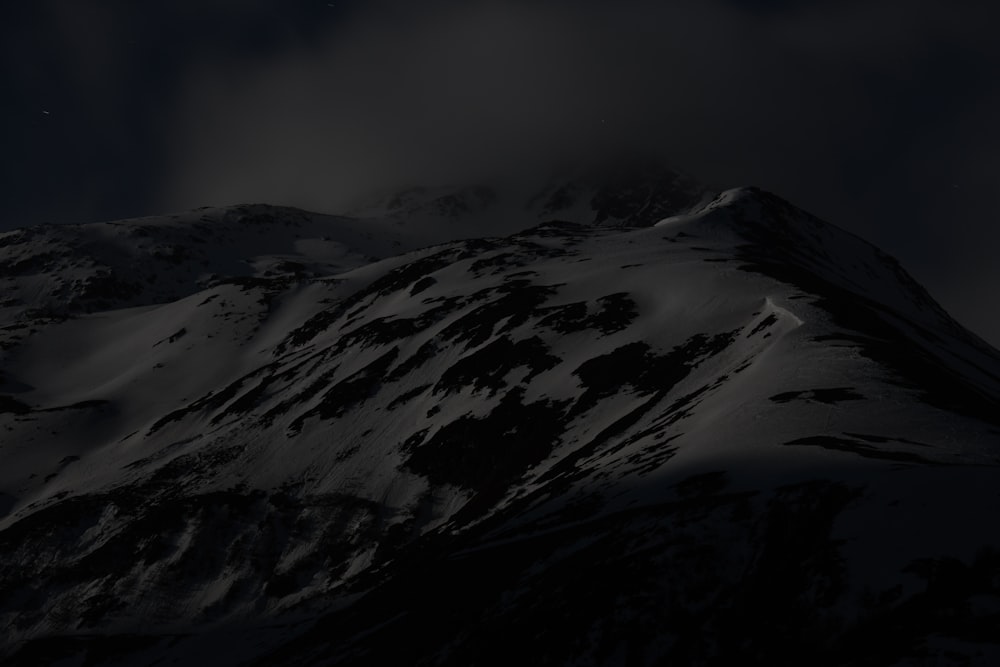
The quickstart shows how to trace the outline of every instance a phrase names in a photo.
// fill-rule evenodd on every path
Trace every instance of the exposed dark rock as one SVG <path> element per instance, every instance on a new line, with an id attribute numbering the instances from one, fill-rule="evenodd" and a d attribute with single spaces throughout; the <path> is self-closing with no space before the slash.
<path id="1" fill-rule="evenodd" d="M 663 395 L 681 380 L 704 359 L 719 353 L 732 342 L 737 332 L 712 335 L 698 334 L 666 354 L 658 355 L 652 352 L 648 344 L 641 342 L 630 343 L 620 347 L 610 353 L 592 359 L 582 364 L 574 371 L 586 389 L 573 408 L 572 414 L 578 414 L 588 409 L 599 400 L 629 386 L 642 393 L 658 392 Z"/>
<path id="2" fill-rule="evenodd" d="M 504 395 L 497 407 L 485 418 L 462 417 L 441 427 L 427 440 L 421 443 L 409 442 L 404 449 L 409 453 L 404 465 L 415 472 L 425 475 L 435 483 L 450 483 L 474 490 L 478 495 L 493 498 L 498 493 L 503 493 L 510 482 L 521 476 L 528 467 L 543 460 L 557 444 L 564 427 L 564 405 L 549 400 L 523 404 L 523 390 L 515 388 Z"/>
<path id="3" fill-rule="evenodd" d="M 853 453 L 868 458 L 881 459 L 906 463 L 935 464 L 940 465 L 940 462 L 928 459 L 915 453 L 910 452 L 889 450 L 883 447 L 874 447 L 854 439 L 825 435 L 816 435 L 797 439 L 784 443 L 785 445 L 798 446 L 815 446 L 833 450 Z"/>
<path id="4" fill-rule="evenodd" d="M 414 296 L 428 289 L 438 282 L 433 276 L 426 276 L 418 280 L 414 283 L 410 291 L 410 295 Z"/>
<path id="5" fill-rule="evenodd" d="M 544 316 L 538 322 L 539 326 L 549 328 L 560 333 L 571 333 L 596 329 L 605 334 L 609 334 L 624 330 L 638 315 L 636 303 L 625 293 L 615 293 L 597 299 L 598 309 L 591 315 L 588 302 L 578 302 L 557 306 L 544 307 L 536 311 Z"/>
<path id="6" fill-rule="evenodd" d="M 330 388 L 322 395 L 321 402 L 315 407 L 303 413 L 290 424 L 289 430 L 293 432 L 299 431 L 304 421 L 309 418 L 315 416 L 325 420 L 335 419 L 343 415 L 348 410 L 374 396 L 377 389 L 383 381 L 386 372 L 398 355 L 399 349 L 394 347 L 363 368 Z"/>
<path id="7" fill-rule="evenodd" d="M 504 283 L 494 288 L 489 288 L 473 295 L 473 301 L 486 301 L 447 326 L 441 333 L 442 338 L 453 343 L 464 343 L 466 349 L 482 345 L 493 335 L 507 333 L 526 323 L 538 307 L 557 291 L 556 285 L 535 285 L 527 280 L 516 280 Z"/>
<path id="8" fill-rule="evenodd" d="M 517 368 L 526 367 L 528 372 L 522 381 L 526 383 L 540 373 L 551 369 L 562 362 L 559 358 L 549 353 L 549 347 L 537 336 L 515 342 L 503 336 L 462 358 L 444 372 L 434 388 L 435 393 L 450 393 L 459 391 L 469 385 L 477 390 L 488 389 L 491 396 L 507 387 L 503 379 Z"/>
<path id="9" fill-rule="evenodd" d="M 31 412 L 31 407 L 28 405 L 10 396 L 0 395 L 0 413 L 8 413 L 18 415 L 22 415 Z"/>
<path id="10" fill-rule="evenodd" d="M 392 410 L 407 403 L 411 400 L 427 392 L 433 385 L 429 384 L 425 384 L 414 388 L 398 396 L 388 404 L 387 409 Z"/>
<path id="11" fill-rule="evenodd" d="M 786 403 L 796 400 L 813 401 L 828 404 L 835 404 L 847 401 L 863 400 L 865 397 L 858 393 L 853 387 L 839 387 L 837 388 L 823 388 L 807 390 L 784 392 L 770 397 L 770 400 L 779 403 Z"/>
<path id="12" fill-rule="evenodd" d="M 773 313 L 770 314 L 754 327 L 747 335 L 748 338 L 751 337 L 772 326 L 777 322 L 777 318 Z"/>

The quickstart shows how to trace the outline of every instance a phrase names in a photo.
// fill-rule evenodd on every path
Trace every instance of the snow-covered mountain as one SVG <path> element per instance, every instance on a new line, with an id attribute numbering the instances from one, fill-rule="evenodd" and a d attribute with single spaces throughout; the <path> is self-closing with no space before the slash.
<path id="1" fill-rule="evenodd" d="M 414 189 L 365 204 L 346 217 L 258 205 L 92 225 L 35 227 L 0 234 L 0 638 L 0 653 L 9 664 L 365 664 L 834 664 L 996 664 L 1000 655 L 1000 354 L 960 327 L 885 252 L 752 187 L 712 194 L 675 173 L 644 168 L 637 172 L 593 173 L 547 183 L 525 198 L 485 188 Z"/>

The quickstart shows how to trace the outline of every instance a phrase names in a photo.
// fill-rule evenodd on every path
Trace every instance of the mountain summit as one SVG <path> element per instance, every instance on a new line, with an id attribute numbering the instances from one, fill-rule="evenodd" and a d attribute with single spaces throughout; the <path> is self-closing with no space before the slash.
<path id="1" fill-rule="evenodd" d="M 29 228 L 0 234 L 0 346 L 0 652 L 7 664 L 240 664 L 843 665 L 994 664 L 1000 654 L 1000 538 L 993 529 L 1000 499 L 1000 354 L 955 323 L 889 255 L 773 195 L 750 187 L 713 194 L 675 173 L 625 172 L 548 182 L 527 199 L 509 200 L 487 187 L 409 190 L 339 217 L 258 205 L 91 225 Z"/>

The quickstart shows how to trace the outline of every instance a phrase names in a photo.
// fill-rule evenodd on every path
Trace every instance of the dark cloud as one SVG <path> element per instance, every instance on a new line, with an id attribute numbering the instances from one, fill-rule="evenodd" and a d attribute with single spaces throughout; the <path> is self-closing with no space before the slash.
<path id="1" fill-rule="evenodd" d="M 83 221 L 149 213 L 155 210 L 173 119 L 168 116 L 191 70 L 223 56 L 259 60 L 319 37 L 333 15 L 325 3 L 266 0 L 182 0 L 160 3 L 139 3 L 122 0 L 39 0 L 9 4 L 0 23 L 0 83 L 5 94 L 0 109 L 0 143 L 6 151 L 0 174 L 0 228 L 43 222 Z"/>
<path id="2" fill-rule="evenodd" d="M 590 157 L 631 147 L 654 153 L 716 187 L 756 183 L 885 247 L 900 258 L 961 320 L 1000 343 L 1000 316 L 986 306 L 1000 278 L 986 249 L 1000 247 L 992 197 L 1000 152 L 994 120 L 1000 113 L 995 75 L 1000 59 L 991 31 L 1000 14 L 987 3 L 880 0 L 705 0 L 593 2 L 498 0 L 406 2 L 179 2 L 151 9 L 144 3 L 103 3 L 110 13 L 89 15 L 77 8 L 99 4 L 62 2 L 59 57 L 41 51 L 36 73 L 71 82 L 54 90 L 89 90 L 75 95 L 85 119 L 43 147 L 66 165 L 59 174 L 37 170 L 24 183 L 65 183 L 84 172 L 104 199 L 74 209 L 108 217 L 109 201 L 149 214 L 209 204 L 266 201 L 334 211 L 363 192 L 396 184 L 480 180 L 499 172 L 525 172 L 560 158 Z M 48 91 L 31 75 L 39 100 Z M 23 40 L 6 52 L 35 48 Z M 96 137 L 78 138 L 88 128 Z"/>
<path id="3" fill-rule="evenodd" d="M 234 201 L 253 195 L 329 208 L 359 189 L 387 181 L 461 178 L 487 167 L 524 163 L 569 152 L 585 153 L 634 144 L 663 153 L 674 163 L 722 184 L 751 181 L 780 185 L 791 196 L 829 191 L 830 207 L 838 212 L 845 190 L 865 190 L 865 178 L 876 171 L 857 167 L 870 160 L 894 160 L 908 149 L 920 124 L 936 124 L 965 109 L 964 90 L 947 91 L 948 101 L 927 88 L 949 82 L 932 71 L 943 57 L 961 58 L 968 37 L 949 16 L 911 8 L 901 12 L 899 2 L 816 3 L 803 10 L 758 14 L 735 2 L 599 3 L 548 2 L 378 3 L 347 26 L 336 26 L 322 46 L 294 50 L 250 68 L 243 59 L 209 63 L 189 82 L 174 140 L 180 154 L 165 201 L 176 206 L 189 197 Z M 950 46 L 957 55 L 933 52 Z"/>

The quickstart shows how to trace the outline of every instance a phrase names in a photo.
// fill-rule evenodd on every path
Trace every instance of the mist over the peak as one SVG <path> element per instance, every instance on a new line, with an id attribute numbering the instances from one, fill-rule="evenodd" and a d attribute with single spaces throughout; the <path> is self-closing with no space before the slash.
<path id="1" fill-rule="evenodd" d="M 374 3 L 316 42 L 257 62 L 242 59 L 206 61 L 187 81 L 175 119 L 170 166 L 161 199 L 167 209 L 199 204 L 271 201 L 334 211 L 359 193 L 398 185 L 475 181 L 563 158 L 640 148 L 715 185 L 759 184 L 819 206 L 818 214 L 845 217 L 858 209 L 850 191 L 859 189 L 857 166 L 871 151 L 867 139 L 874 133 L 885 141 L 900 121 L 893 106 L 868 103 L 876 86 L 901 86 L 917 75 L 931 35 L 946 41 L 953 30 L 932 12 L 915 9 L 901 15 L 893 2 L 840 6 L 818 3 L 807 9 L 776 15 L 725 2 L 632 3 L 612 7 L 595 3 L 462 2 Z"/>

